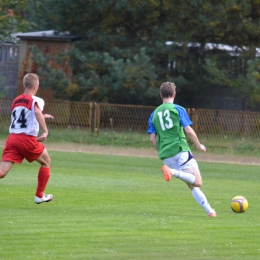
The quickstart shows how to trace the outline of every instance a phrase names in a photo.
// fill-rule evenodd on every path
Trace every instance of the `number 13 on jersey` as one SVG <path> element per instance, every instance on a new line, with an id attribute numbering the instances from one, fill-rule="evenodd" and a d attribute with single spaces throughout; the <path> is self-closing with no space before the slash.
<path id="1" fill-rule="evenodd" d="M 160 121 L 161 128 L 164 132 L 167 129 L 169 129 L 173 127 L 174 125 L 172 119 L 170 117 L 170 111 L 168 110 L 164 110 L 166 111 L 162 111 L 158 112 L 158 116 Z"/>

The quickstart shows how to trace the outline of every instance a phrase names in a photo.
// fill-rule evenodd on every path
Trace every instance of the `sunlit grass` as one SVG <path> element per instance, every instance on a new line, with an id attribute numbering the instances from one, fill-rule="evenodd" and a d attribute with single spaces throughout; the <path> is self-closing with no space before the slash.
<path id="1" fill-rule="evenodd" d="M 143 133 L 127 131 L 123 132 L 119 132 L 107 129 L 108 130 L 101 130 L 97 132 L 88 132 L 87 130 L 77 129 L 54 129 L 50 128 L 49 130 L 48 143 L 71 143 L 91 145 L 111 146 L 120 147 L 147 148 L 152 148 L 151 144 L 149 140 L 149 135 L 144 132 Z M 231 135 L 227 138 L 226 136 L 210 136 L 198 135 L 200 141 L 206 146 L 209 153 L 215 154 L 238 155 L 255 156 L 260 156 L 260 143 L 256 140 L 246 139 L 248 138 L 233 139 Z M 8 129 L 0 129 L 0 140 L 5 140 L 8 135 Z M 190 145 L 193 151 L 196 151 L 196 147 L 190 142 Z"/>
<path id="2" fill-rule="evenodd" d="M 259 191 L 260 171 L 258 166 L 249 166 L 209 163 L 199 163 L 204 180 L 203 190 L 212 206 L 216 209 L 219 216 L 215 219 L 208 218 L 204 211 L 195 201 L 186 185 L 179 180 L 174 179 L 170 182 L 165 182 L 160 171 L 161 163 L 158 159 L 58 152 L 50 151 L 52 162 L 51 177 L 46 192 L 55 194 L 53 202 L 37 205 L 33 203 L 38 167 L 37 163 L 30 164 L 25 162 L 21 165 L 15 165 L 6 178 L 0 180 L 1 189 L 0 204 L 1 213 L 0 227 L 1 233 L 0 260 L 19 259 L 128 259 L 136 260 L 189 259 L 259 259 L 260 254 L 259 239 L 260 241 L 259 226 L 260 220 L 257 200 Z M 231 211 L 229 203 L 232 198 L 237 195 L 245 196 L 249 202 L 248 211 L 242 214 L 236 214 Z"/>

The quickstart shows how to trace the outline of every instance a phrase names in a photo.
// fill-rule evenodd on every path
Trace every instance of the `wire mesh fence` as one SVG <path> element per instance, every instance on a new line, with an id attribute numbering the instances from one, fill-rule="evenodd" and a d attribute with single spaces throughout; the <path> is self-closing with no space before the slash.
<path id="1" fill-rule="evenodd" d="M 145 132 L 147 129 L 147 125 L 148 119 L 150 115 L 155 108 L 156 107 L 146 106 L 123 105 L 109 104 L 105 104 L 99 103 L 101 104 L 97 104 L 96 110 L 97 114 L 97 129 L 103 129 L 117 131 L 128 131 Z"/>
<path id="2" fill-rule="evenodd" d="M 61 129 L 82 130 L 92 134 L 99 135 L 101 130 L 123 132 L 133 132 L 146 133 L 149 116 L 155 108 L 151 106 L 143 106 L 125 105 L 83 102 L 55 101 L 46 101 L 44 112 L 54 116 L 55 120 L 48 120 L 48 127 L 51 129 Z M 205 109 L 189 109 L 188 107 L 187 111 L 193 123 L 193 127 L 197 134 L 206 138 L 219 137 L 223 139 L 235 140 L 241 138 L 245 138 L 255 140 L 260 138 L 260 113 L 256 112 L 242 111 L 209 110 Z M 12 99 L 0 99 L 0 117 L 1 115 L 0 125 L 1 129 L 8 129 L 10 124 L 11 107 Z"/>
<path id="3" fill-rule="evenodd" d="M 92 114 L 93 110 L 92 107 L 92 103 L 79 102 L 57 101 L 47 101 L 45 104 L 44 113 L 50 114 L 54 116 L 54 120 L 48 121 L 48 126 L 55 129 L 60 129 L 64 128 L 71 129 L 77 129 L 86 130 L 90 132 L 92 131 Z"/>
<path id="4" fill-rule="evenodd" d="M 189 114 L 193 122 L 193 127 L 195 132 L 206 137 L 222 137 L 225 139 L 237 139 L 246 138 L 255 139 L 259 139 L 260 135 L 260 113 L 256 112 L 242 111 L 230 111 L 220 110 L 192 109 L 188 109 Z"/>

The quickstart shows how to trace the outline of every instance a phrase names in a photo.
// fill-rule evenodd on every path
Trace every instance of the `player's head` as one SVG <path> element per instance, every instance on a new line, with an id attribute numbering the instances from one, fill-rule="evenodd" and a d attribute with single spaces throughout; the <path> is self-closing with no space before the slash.
<path id="1" fill-rule="evenodd" d="M 176 92 L 176 87 L 174 83 L 170 82 L 167 82 L 163 83 L 160 87 L 160 94 L 162 98 L 170 98 L 175 96 Z"/>
<path id="2" fill-rule="evenodd" d="M 29 89 L 33 90 L 31 89 L 36 88 L 38 89 L 39 83 L 39 79 L 37 75 L 33 73 L 29 73 L 25 75 L 23 79 L 23 85 L 25 89 Z"/>

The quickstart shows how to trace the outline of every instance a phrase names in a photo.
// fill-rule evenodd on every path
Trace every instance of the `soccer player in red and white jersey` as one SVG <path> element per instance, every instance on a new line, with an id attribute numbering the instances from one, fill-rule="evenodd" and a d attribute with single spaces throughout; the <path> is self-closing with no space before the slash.
<path id="1" fill-rule="evenodd" d="M 45 122 L 45 118 L 49 118 L 53 119 L 52 115 L 42 113 L 44 106 L 44 100 L 35 96 L 39 87 L 39 79 L 37 75 L 32 73 L 28 73 L 23 77 L 24 93 L 14 99 L 12 105 L 11 124 L 9 130 L 10 135 L 9 135 L 4 148 L 0 165 L 0 178 L 4 178 L 11 169 L 15 162 L 16 163 L 21 164 L 24 159 L 31 163 L 31 162 L 36 161 L 41 165 L 38 174 L 38 183 L 34 200 L 35 203 L 38 204 L 51 201 L 53 198 L 53 194 L 45 194 L 44 192 L 50 176 L 50 167 L 51 159 L 45 147 L 42 143 L 48 136 L 48 130 Z M 38 138 L 39 128 L 41 128 L 43 132 Z"/>

